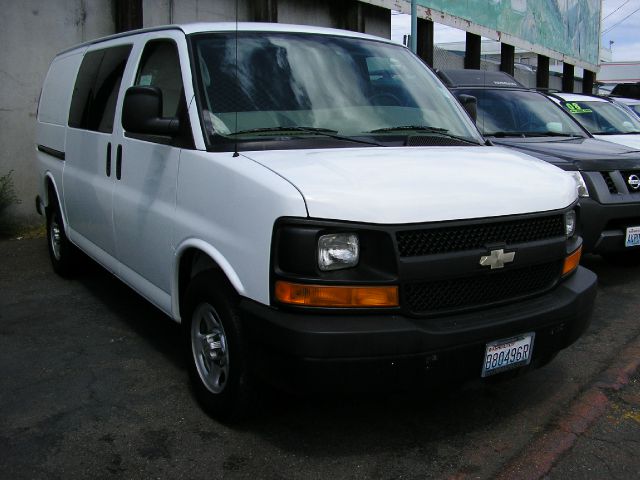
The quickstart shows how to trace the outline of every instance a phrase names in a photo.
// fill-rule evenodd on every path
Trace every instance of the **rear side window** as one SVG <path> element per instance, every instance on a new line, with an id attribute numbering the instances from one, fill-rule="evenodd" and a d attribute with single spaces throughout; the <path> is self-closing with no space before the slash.
<path id="1" fill-rule="evenodd" d="M 85 55 L 79 70 L 74 89 L 71 104 L 68 123 L 71 127 L 107 133 L 112 133 L 118 93 L 124 71 L 132 46 L 125 45 L 89 52 Z"/>

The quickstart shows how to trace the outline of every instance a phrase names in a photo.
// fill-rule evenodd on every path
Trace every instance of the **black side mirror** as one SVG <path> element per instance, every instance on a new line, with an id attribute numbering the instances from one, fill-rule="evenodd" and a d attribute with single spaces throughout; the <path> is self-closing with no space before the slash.
<path id="1" fill-rule="evenodd" d="M 457 97 L 461 104 L 475 123 L 477 120 L 477 98 L 470 95 L 462 94 Z"/>
<path id="2" fill-rule="evenodd" d="M 162 118 L 162 111 L 163 105 L 162 92 L 158 87 L 150 86 L 134 86 L 127 89 L 124 99 L 122 114 L 122 124 L 125 130 L 130 133 L 141 134 L 165 136 L 176 136 L 179 132 L 180 127 L 178 118 Z"/>

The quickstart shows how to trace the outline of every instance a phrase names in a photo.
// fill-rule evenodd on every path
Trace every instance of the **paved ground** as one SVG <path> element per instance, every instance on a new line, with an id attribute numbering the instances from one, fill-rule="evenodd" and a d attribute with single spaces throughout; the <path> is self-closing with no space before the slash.
<path id="1" fill-rule="evenodd" d="M 265 394 L 257 420 L 241 428 L 224 427 L 201 412 L 188 388 L 185 367 L 181 357 L 178 327 L 100 268 L 91 268 L 75 281 L 65 281 L 52 274 L 44 240 L 0 241 L 0 478 L 228 478 L 232 479 L 423 478 L 624 478 L 640 478 L 640 388 L 636 362 L 640 356 L 640 268 L 615 268 L 590 257 L 585 263 L 600 275 L 599 297 L 592 325 L 588 333 L 547 367 L 501 384 L 472 383 L 460 388 L 421 393 L 303 398 L 274 393 Z"/>

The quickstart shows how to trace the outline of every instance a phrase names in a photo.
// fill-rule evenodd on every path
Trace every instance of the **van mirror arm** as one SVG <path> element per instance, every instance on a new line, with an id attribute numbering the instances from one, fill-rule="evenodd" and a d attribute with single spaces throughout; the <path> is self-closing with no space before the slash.
<path id="1" fill-rule="evenodd" d="M 163 118 L 162 113 L 163 105 L 162 92 L 158 87 L 152 86 L 134 86 L 127 89 L 123 103 L 122 116 L 122 124 L 126 132 L 138 134 L 156 135 L 165 136 L 176 136 L 180 130 L 180 123 L 178 118 Z"/>

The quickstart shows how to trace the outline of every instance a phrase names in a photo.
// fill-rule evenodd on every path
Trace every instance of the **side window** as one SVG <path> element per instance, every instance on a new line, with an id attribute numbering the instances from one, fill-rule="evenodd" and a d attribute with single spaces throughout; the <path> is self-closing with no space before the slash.
<path id="1" fill-rule="evenodd" d="M 74 87 L 70 109 L 68 123 L 70 127 L 85 129 L 87 128 L 90 107 L 92 102 L 94 85 L 104 53 L 103 49 L 91 52 L 86 53 L 81 63 Z"/>
<path id="2" fill-rule="evenodd" d="M 85 55 L 79 70 L 75 85 L 70 108 L 68 125 L 72 127 L 107 133 L 112 133 L 118 93 L 122 78 L 131 49 L 131 44 L 89 52 Z"/>
<path id="3" fill-rule="evenodd" d="M 164 40 L 158 41 L 151 41 L 145 46 L 135 84 L 143 86 L 153 86 L 157 87 L 162 91 L 163 103 L 163 117 L 173 117 L 177 116 L 182 94 L 182 79 L 177 48 L 173 42 Z"/>

